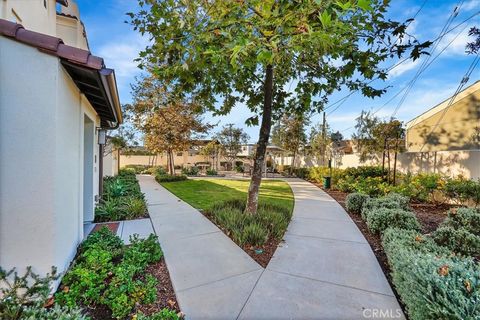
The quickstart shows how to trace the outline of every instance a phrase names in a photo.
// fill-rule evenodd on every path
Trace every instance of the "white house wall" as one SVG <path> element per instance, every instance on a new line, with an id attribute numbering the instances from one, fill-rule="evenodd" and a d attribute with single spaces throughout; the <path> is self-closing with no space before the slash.
<path id="1" fill-rule="evenodd" d="M 67 267 L 74 255 L 78 244 L 83 237 L 83 120 L 86 114 L 94 123 L 95 127 L 99 127 L 99 118 L 84 96 L 79 91 L 61 65 L 58 58 L 41 52 L 36 49 L 0 36 L 0 265 L 4 268 L 34 266 L 34 271 L 43 274 L 50 271 L 50 267 L 55 264 L 61 272 Z M 93 136 L 94 154 L 93 185 L 94 194 L 98 195 L 98 148 L 96 131 Z"/>
<path id="2" fill-rule="evenodd" d="M 57 205 L 55 201 L 55 173 L 56 169 L 55 140 L 56 129 L 55 124 L 56 87 L 57 81 L 57 58 L 41 53 L 37 49 L 0 37 L 0 265 L 5 268 L 17 267 L 21 268 L 30 265 L 38 266 L 36 272 L 48 272 L 55 259 L 55 217 L 53 213 Z"/>

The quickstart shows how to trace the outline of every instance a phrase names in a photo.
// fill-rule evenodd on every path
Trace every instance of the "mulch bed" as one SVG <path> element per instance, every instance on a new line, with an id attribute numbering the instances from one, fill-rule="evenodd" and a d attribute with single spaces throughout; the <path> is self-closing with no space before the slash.
<path id="1" fill-rule="evenodd" d="M 157 299 L 155 303 L 148 305 L 141 305 L 137 307 L 137 311 L 140 311 L 147 315 L 151 315 L 153 313 L 161 311 L 164 307 L 173 310 L 174 310 L 178 313 L 180 311 L 174 290 L 172 285 L 167 267 L 163 256 L 162 259 L 158 262 L 150 265 L 146 267 L 145 274 L 149 274 L 153 276 L 158 280 L 157 289 Z"/>
<path id="2" fill-rule="evenodd" d="M 264 268 L 266 268 L 268 264 L 276 250 L 281 241 L 274 239 L 268 239 L 263 246 L 259 247 L 260 248 L 254 247 L 248 247 L 244 246 L 242 249 L 253 259 Z M 263 251 L 260 254 L 255 251 L 259 249 Z"/>
<path id="3" fill-rule="evenodd" d="M 269 238 L 263 245 L 259 247 L 245 246 L 240 246 L 249 256 L 264 268 L 266 268 L 268 264 L 276 250 L 278 246 L 282 241 L 277 239 Z M 235 242 L 228 231 L 224 229 L 221 225 L 219 225 L 207 214 L 203 210 L 199 210 L 203 215 L 213 223 L 226 235 L 233 241 Z"/>
<path id="4" fill-rule="evenodd" d="M 365 222 L 364 222 L 359 214 L 349 213 L 345 206 L 345 199 L 348 194 L 337 190 L 325 189 L 319 184 L 314 184 L 322 189 L 338 202 L 346 211 L 362 233 L 370 245 L 374 253 L 402 308 L 405 314 L 405 309 L 403 304 L 393 285 L 391 277 L 391 272 L 385 252 L 384 252 L 380 236 L 370 232 Z M 411 203 L 410 205 L 421 225 L 423 233 L 429 233 L 435 230 L 441 222 L 445 219 L 450 208 L 455 207 L 447 204 L 437 204 Z"/>

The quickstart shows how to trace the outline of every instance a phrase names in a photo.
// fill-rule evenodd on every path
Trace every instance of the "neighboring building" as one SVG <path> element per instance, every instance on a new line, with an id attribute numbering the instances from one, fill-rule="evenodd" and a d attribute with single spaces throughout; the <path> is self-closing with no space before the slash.
<path id="1" fill-rule="evenodd" d="M 83 223 L 94 220 L 94 208 L 101 184 L 101 147 L 98 143 L 105 129 L 114 129 L 121 123 L 122 118 L 114 71 L 105 67 L 104 60 L 89 53 L 85 31 L 76 6 L 72 0 L 32 0 L 28 1 L 0 0 L 0 266 L 5 268 L 33 266 L 33 271 L 42 274 L 50 271 L 51 266 L 57 266 L 60 271 L 64 271 L 74 257 L 77 246 L 84 237 Z M 61 13 L 56 13 L 57 3 L 61 6 Z"/>
<path id="2" fill-rule="evenodd" d="M 473 84 L 459 93 L 452 102 L 449 98 L 417 117 L 406 123 L 406 146 L 407 152 L 420 152 L 443 151 L 466 150 L 480 150 L 480 80 Z"/>
<path id="3" fill-rule="evenodd" d="M 174 159 L 174 165 L 177 167 L 189 167 L 196 166 L 204 168 L 208 168 L 212 167 L 221 169 L 220 168 L 221 157 L 216 157 L 214 158 L 201 154 L 201 148 L 211 142 L 212 140 L 199 139 L 192 142 L 192 146 L 188 150 L 180 151 L 176 151 L 173 153 Z M 128 165 L 164 166 L 167 166 L 167 157 L 165 153 L 156 155 L 149 152 L 143 147 L 132 147 L 120 153 L 120 167 L 124 167 Z"/>

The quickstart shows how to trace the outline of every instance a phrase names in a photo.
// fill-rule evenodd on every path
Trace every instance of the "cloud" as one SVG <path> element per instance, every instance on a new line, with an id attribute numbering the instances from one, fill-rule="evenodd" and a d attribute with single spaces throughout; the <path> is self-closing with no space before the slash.
<path id="1" fill-rule="evenodd" d="M 391 79 L 399 76 L 410 70 L 411 70 L 417 67 L 417 66 L 421 61 L 421 59 L 418 59 L 414 61 L 412 60 L 408 60 L 404 63 L 400 64 L 389 72 L 388 75 L 389 79 Z"/>
<path id="2" fill-rule="evenodd" d="M 463 4 L 461 9 L 464 11 L 470 11 L 475 9 L 479 9 L 480 7 L 480 5 L 479 0 L 470 0 Z"/>
<path id="3" fill-rule="evenodd" d="M 472 40 L 468 35 L 468 32 L 472 26 L 468 26 L 460 32 L 453 32 L 446 35 L 444 37 L 439 43 L 438 52 L 444 48 L 444 47 L 448 46 L 448 48 L 444 51 L 443 55 L 451 55 L 449 56 L 458 55 L 466 55 L 465 48 L 467 43 Z"/>
<path id="4" fill-rule="evenodd" d="M 130 101 L 130 84 L 134 79 L 134 77 L 140 75 L 141 71 L 138 67 L 138 63 L 134 61 L 138 56 L 140 51 L 144 49 L 148 45 L 148 41 L 137 34 L 133 33 L 132 34 L 122 38 L 117 37 L 101 45 L 97 51 L 98 55 L 104 58 L 105 63 L 107 67 L 115 69 L 116 76 L 120 94 L 123 103 Z"/>

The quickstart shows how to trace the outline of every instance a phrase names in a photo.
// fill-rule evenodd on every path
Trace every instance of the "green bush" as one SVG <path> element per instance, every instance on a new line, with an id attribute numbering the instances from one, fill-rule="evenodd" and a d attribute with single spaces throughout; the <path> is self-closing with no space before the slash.
<path id="1" fill-rule="evenodd" d="M 396 193 L 389 193 L 384 197 L 391 200 L 397 202 L 400 208 L 406 209 L 409 207 L 410 199 L 408 196 L 406 196 Z"/>
<path id="2" fill-rule="evenodd" d="M 148 316 L 142 314 L 138 314 L 137 316 L 137 320 L 180 320 L 181 318 L 174 310 L 170 310 L 166 308 L 165 308 L 160 311 Z"/>
<path id="3" fill-rule="evenodd" d="M 132 171 L 136 174 L 140 174 L 143 173 L 151 168 L 152 167 L 147 165 L 143 165 L 129 164 L 131 165 L 127 165 L 123 168 L 134 170 Z"/>
<path id="4" fill-rule="evenodd" d="M 406 308 L 410 319 L 414 320 L 433 319 L 480 319 L 479 303 L 480 299 L 480 267 L 473 259 L 456 257 L 451 255 L 448 250 L 437 245 L 430 239 L 413 231 L 390 228 L 385 231 L 382 239 L 385 252 L 392 270 L 392 280 Z"/>
<path id="5" fill-rule="evenodd" d="M 242 246 L 247 244 L 255 246 L 261 246 L 268 238 L 280 239 L 283 235 L 291 218 L 291 210 L 287 208 L 271 204 L 260 203 L 258 209 L 257 214 L 253 215 L 244 214 L 246 203 L 244 199 L 234 199 L 216 203 L 205 213 L 218 225 L 224 230 L 227 235 L 230 235 L 235 242 Z"/>
<path id="6" fill-rule="evenodd" d="M 377 208 L 369 211 L 366 216 L 366 223 L 370 231 L 374 233 L 381 233 L 388 228 L 391 227 L 402 229 L 415 230 L 420 230 L 420 225 L 416 217 L 412 212 L 401 209 Z"/>
<path id="7" fill-rule="evenodd" d="M 137 179 L 134 172 L 131 172 L 132 169 L 122 169 L 117 177 L 105 177 L 102 197 L 95 209 L 95 222 L 115 221 L 143 217 L 146 213 L 146 204 Z"/>
<path id="8" fill-rule="evenodd" d="M 381 177 L 387 174 L 387 170 L 379 166 L 360 166 L 358 167 L 352 167 L 345 169 L 343 173 L 345 177 L 346 176 L 350 176 L 356 178 L 369 178 Z"/>
<path id="9" fill-rule="evenodd" d="M 182 174 L 188 176 L 197 176 L 199 173 L 200 169 L 198 167 L 194 166 L 190 167 L 186 167 L 182 168 Z"/>
<path id="10" fill-rule="evenodd" d="M 259 246 L 263 245 L 267 239 L 268 233 L 268 232 L 263 226 L 259 224 L 254 222 L 247 225 L 243 228 L 241 236 L 241 242 L 246 245 L 250 245 L 248 244 Z"/>
<path id="11" fill-rule="evenodd" d="M 364 204 L 370 196 L 360 193 L 352 193 L 347 195 L 345 203 L 347 210 L 354 213 L 360 213 Z"/>
<path id="12" fill-rule="evenodd" d="M 480 237 L 472 233 L 466 229 L 462 227 L 458 228 L 454 228 L 449 226 L 441 226 L 436 230 L 432 233 L 432 237 L 436 242 L 438 244 L 446 247 L 450 249 L 456 253 L 469 256 L 480 256 Z"/>
<path id="13" fill-rule="evenodd" d="M 130 246 L 124 246 L 121 240 L 108 229 L 103 227 L 101 230 L 90 235 L 81 246 L 78 255 L 71 268 L 66 274 L 62 281 L 61 290 L 55 296 L 55 300 L 61 305 L 72 307 L 82 304 L 88 306 L 104 305 L 110 309 L 114 318 L 124 318 L 129 315 L 137 304 L 149 304 L 155 301 L 157 292 L 156 290 L 157 280 L 150 275 L 144 275 L 144 270 L 148 265 L 157 261 L 161 258 L 162 254 L 156 238 L 152 233 L 147 239 L 141 240 L 136 235 L 130 238 Z"/>
<path id="14" fill-rule="evenodd" d="M 455 228 L 464 228 L 470 232 L 476 235 L 480 236 L 480 210 L 472 208 L 459 208 L 455 211 L 451 210 L 446 218 L 442 224 L 442 226 L 449 226 Z"/>
<path id="15" fill-rule="evenodd" d="M 480 180 L 476 181 L 464 178 L 460 176 L 454 179 L 447 179 L 445 186 L 445 193 L 449 198 L 454 200 L 461 204 L 468 204 L 469 201 L 473 202 L 477 207 L 480 203 Z"/>
<path id="16" fill-rule="evenodd" d="M 31 267 L 28 267 L 23 275 L 19 275 L 16 269 L 6 270 L 0 268 L 0 319 L 53 320 L 86 320 L 90 318 L 83 316 L 80 308 L 72 308 L 61 306 L 56 306 L 47 309 L 43 306 L 50 296 L 50 292 L 53 282 L 59 278 L 55 268 L 52 268 L 52 272 L 44 277 L 38 275 L 33 272 Z"/>
<path id="17" fill-rule="evenodd" d="M 369 212 L 380 208 L 395 209 L 399 209 L 408 210 L 408 205 L 404 205 L 404 203 L 403 202 L 399 202 L 398 199 L 394 198 L 386 197 L 382 197 L 380 198 L 368 198 L 363 205 L 361 213 L 364 220 L 366 220 Z"/>
<path id="18" fill-rule="evenodd" d="M 206 175 L 209 176 L 214 176 L 218 175 L 218 172 L 216 170 L 212 169 L 207 169 L 206 171 Z"/>
<path id="19" fill-rule="evenodd" d="M 163 182 L 174 182 L 183 181 L 187 179 L 187 176 L 183 175 L 172 175 L 168 174 L 160 175 L 157 174 L 155 177 L 156 181 L 160 183 Z"/>
<path id="20" fill-rule="evenodd" d="M 310 168 L 307 179 L 313 182 L 318 183 L 323 183 L 324 177 L 331 176 L 332 180 L 332 185 L 336 187 L 337 181 L 338 183 L 339 178 L 343 177 L 343 172 L 344 170 L 336 168 L 331 168 L 331 170 L 327 167 L 312 167 L 314 168 Z"/>
<path id="21" fill-rule="evenodd" d="M 308 179 L 310 175 L 310 168 L 295 168 L 294 171 L 294 175 L 299 178 L 304 179 Z"/>

